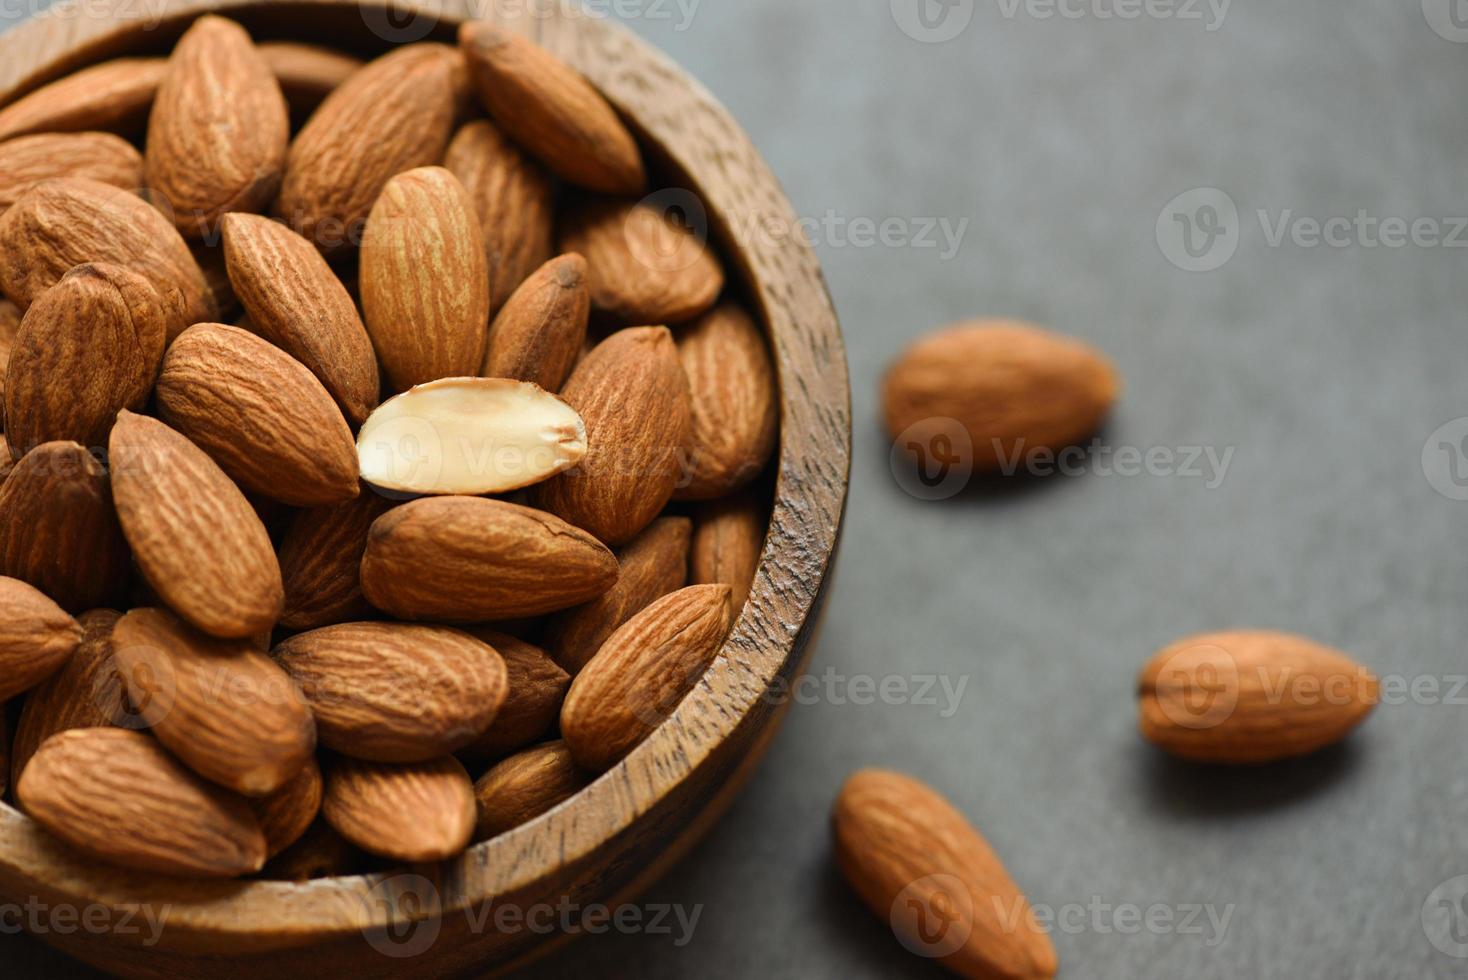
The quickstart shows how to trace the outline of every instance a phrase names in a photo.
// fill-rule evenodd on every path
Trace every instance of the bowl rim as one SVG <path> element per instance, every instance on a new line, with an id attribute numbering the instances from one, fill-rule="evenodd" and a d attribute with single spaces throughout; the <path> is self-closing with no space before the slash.
<path id="1" fill-rule="evenodd" d="M 571 800 L 520 828 L 480 844 L 442 867 L 436 895 L 444 912 L 471 907 L 548 879 L 626 833 L 670 792 L 694 778 L 723 740 L 756 712 L 779 679 L 791 680 L 804 664 L 803 646 L 827 582 L 845 508 L 851 460 L 850 395 L 844 348 L 835 311 L 813 250 L 799 235 L 736 237 L 735 231 L 770 219 L 788 229 L 800 227 L 794 209 L 748 136 L 706 89 L 665 55 L 621 26 L 568 5 L 517 2 L 502 10 L 465 0 L 143 0 L 149 23 L 137 18 L 138 0 L 66 0 L 0 35 L 0 105 L 62 74 L 136 48 L 144 31 L 175 32 L 203 13 L 238 14 L 258 8 L 358 8 L 428 18 L 447 27 L 472 18 L 497 20 L 532 37 L 589 77 L 634 126 L 644 147 L 660 153 L 704 201 L 724 259 L 738 265 L 750 301 L 766 325 L 780 380 L 781 429 L 774 506 L 752 593 L 715 665 L 669 718 L 624 760 Z M 270 950 L 385 927 L 395 919 L 398 903 L 382 900 L 395 871 L 302 882 L 174 880 L 97 865 L 69 853 L 14 808 L 0 802 L 0 892 L 26 888 L 68 900 L 118 907 L 153 902 L 171 907 L 168 927 L 200 940 L 249 937 Z"/>

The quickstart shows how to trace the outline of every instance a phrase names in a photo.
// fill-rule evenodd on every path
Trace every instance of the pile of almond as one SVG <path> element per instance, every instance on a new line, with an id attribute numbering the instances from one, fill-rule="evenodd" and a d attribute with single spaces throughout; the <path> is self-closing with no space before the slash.
<path id="1" fill-rule="evenodd" d="M 777 379 L 761 326 L 727 293 L 722 263 L 700 236 L 644 202 L 650 179 L 637 141 L 603 96 L 575 71 L 519 36 L 488 24 L 466 24 L 458 45 L 410 44 L 363 65 L 344 54 L 289 43 L 256 44 L 238 24 L 211 15 L 194 22 L 167 59 L 125 59 L 87 68 L 0 109 L 0 341 L 4 357 L 4 475 L 0 490 L 0 700 L 15 728 L 1 775 L 26 813 L 78 852 L 126 867 L 179 875 L 304 877 L 353 871 L 372 861 L 440 861 L 556 806 L 622 759 L 674 710 L 714 659 L 749 592 L 768 517 L 761 482 L 777 440 Z"/>

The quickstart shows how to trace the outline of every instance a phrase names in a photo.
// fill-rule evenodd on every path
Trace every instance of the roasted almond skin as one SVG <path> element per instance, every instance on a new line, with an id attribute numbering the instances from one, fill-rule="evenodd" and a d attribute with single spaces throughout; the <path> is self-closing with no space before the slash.
<path id="1" fill-rule="evenodd" d="M 589 784 L 589 776 L 577 768 L 565 743 L 558 741 L 539 746 L 507 758 L 489 770 L 474 785 L 478 811 L 474 840 L 483 841 L 510 831 L 559 805 Z"/>
<path id="2" fill-rule="evenodd" d="M 130 135 L 141 131 L 167 67 L 164 58 L 126 58 L 109 61 L 77 71 L 26 95 L 0 110 L 0 141 L 32 133 L 98 130 Z"/>
<path id="3" fill-rule="evenodd" d="M 508 692 L 506 664 L 495 649 L 466 633 L 448 628 L 391 623 L 361 622 L 328 627 L 291 637 L 274 650 L 275 660 L 296 680 L 312 706 L 322 744 L 343 754 L 371 761 L 400 763 L 421 762 L 458 750 L 482 734 L 495 718 Z"/>
<path id="4" fill-rule="evenodd" d="M 306 368 L 277 347 L 241 329 L 219 324 L 200 324 L 189 328 L 169 347 L 156 388 L 157 406 L 163 419 L 205 451 L 243 489 L 297 507 L 323 506 L 353 499 L 359 492 L 355 439 L 330 394 Z"/>
<path id="5" fill-rule="evenodd" d="M 129 574 L 130 554 L 115 513 L 108 474 L 92 454 L 73 442 L 53 442 L 38 446 L 17 463 L 0 488 L 0 574 L 28 582 L 70 611 L 80 611 L 124 598 Z"/>
<path id="6" fill-rule="evenodd" d="M 616 583 L 604 594 L 588 603 L 555 615 L 546 627 L 545 646 L 560 666 L 572 675 L 579 672 L 615 630 L 654 600 L 684 587 L 688 582 L 692 521 L 683 517 L 666 517 L 657 520 L 616 553 L 620 570 Z"/>
<path id="7" fill-rule="evenodd" d="M 586 425 L 589 450 L 580 465 L 535 487 L 531 493 L 536 505 L 587 531 L 612 547 L 628 542 L 656 518 L 671 497 L 679 479 L 679 461 L 688 441 L 691 414 L 688 383 L 669 330 L 661 326 L 619 330 L 600 344 L 578 364 L 561 392 L 561 398 L 579 413 Z"/>
<path id="8" fill-rule="evenodd" d="M 256 49 L 274 75 L 295 121 L 303 123 L 325 98 L 363 65 L 361 60 L 334 49 L 288 41 L 257 43 Z"/>
<path id="9" fill-rule="evenodd" d="M 93 262 L 119 265 L 141 276 L 161 293 L 176 289 L 182 310 L 178 324 L 207 321 L 216 318 L 212 294 L 195 258 L 171 222 L 158 210 L 134 194 L 111 185 L 83 178 L 63 178 L 37 183 L 0 216 L 0 289 L 21 308 L 26 308 L 75 266 Z"/>
<path id="10" fill-rule="evenodd" d="M 267 796 L 279 790 L 305 766 L 316 746 L 316 731 L 310 708 L 295 682 L 252 639 L 223 640 L 200 633 L 166 610 L 141 608 L 128 612 L 114 628 L 114 656 L 131 704 L 137 706 L 140 718 L 166 747 L 199 775 L 248 796 Z"/>
<path id="11" fill-rule="evenodd" d="M 229 214 L 223 219 L 223 245 L 230 283 L 249 317 L 251 330 L 287 352 L 304 365 L 323 383 L 352 425 L 360 425 L 379 401 L 379 370 L 372 344 L 351 295 L 312 244 L 282 224 L 255 215 Z"/>
<path id="12" fill-rule="evenodd" d="M 896 440 L 915 427 L 957 420 L 971 438 L 974 470 L 995 471 L 1013 461 L 1016 466 L 1032 453 L 1052 451 L 1072 445 L 1092 434 L 1102 423 L 1117 397 L 1120 385 L 1114 369 L 1102 354 L 1082 342 L 1016 321 L 983 320 L 958 324 L 929 335 L 908 348 L 890 368 L 883 383 L 884 416 L 889 435 Z"/>
<path id="13" fill-rule="evenodd" d="M 122 412 L 110 438 L 113 498 L 124 534 L 146 579 L 168 606 L 206 634 L 228 638 L 250 637 L 272 628 L 284 606 L 280 571 L 268 533 L 244 495 L 207 455 L 179 433 L 153 418 Z"/>
<path id="14" fill-rule="evenodd" d="M 460 180 L 471 198 L 484 238 L 490 278 L 491 310 L 499 310 L 514 291 L 540 266 L 553 256 L 554 222 L 554 193 L 551 181 L 543 168 L 502 135 L 487 119 L 468 122 L 457 131 L 447 150 L 443 164 Z"/>
<path id="15" fill-rule="evenodd" d="M 917 780 L 895 772 L 866 769 L 848 778 L 836 801 L 831 821 L 837 864 L 855 892 L 879 919 L 888 923 L 907 948 L 937 959 L 956 975 L 982 980 L 1037 980 L 1054 977 L 1059 964 L 1048 935 L 1039 926 L 1025 898 L 987 842 L 947 800 Z M 930 935 L 939 914 L 948 927 L 936 940 Z"/>
<path id="16" fill-rule="evenodd" d="M 462 757 L 480 759 L 498 758 L 546 737 L 555 725 L 571 679 L 543 650 L 527 642 L 491 629 L 476 628 L 468 631 L 477 639 L 491 646 L 501 657 L 506 667 L 507 693 L 490 726 L 459 752 Z"/>
<path id="17" fill-rule="evenodd" d="M 150 114 L 146 145 L 147 182 L 157 199 L 168 203 L 176 226 L 188 237 L 197 238 L 216 232 L 220 216 L 227 211 L 259 212 L 273 200 L 281 182 L 290 134 L 287 107 L 275 78 L 244 29 L 232 21 L 207 14 L 194 22 L 176 44 Z"/>
<path id="18" fill-rule="evenodd" d="M 586 602 L 608 590 L 617 578 L 617 561 L 610 551 L 593 537 L 540 510 L 484 498 L 451 496 L 416 500 L 391 510 L 372 525 L 360 577 L 364 594 L 374 606 L 400 619 L 474 623 L 534 616 Z"/>
<path id="19" fill-rule="evenodd" d="M 476 821 L 476 806 L 473 786 L 463 766 L 451 756 L 421 763 L 397 765 L 341 758 L 329 767 L 323 813 L 329 824 L 349 841 L 368 852 L 395 860 L 415 863 L 445 860 L 462 852 L 471 840 Z"/>
<path id="20" fill-rule="evenodd" d="M 534 383 L 550 392 L 558 391 L 580 356 L 586 340 L 590 306 L 585 260 L 577 254 L 558 256 L 535 271 L 509 298 L 491 325 L 485 359 L 479 375 L 492 378 L 509 378 Z"/>
<path id="21" fill-rule="evenodd" d="M 82 627 L 53 601 L 30 585 L 14 578 L 0 577 L 0 703 L 37 686 L 63 666 L 80 645 L 83 635 Z"/>
<path id="22" fill-rule="evenodd" d="M 47 740 L 36 752 L 20 778 L 16 794 L 28 815 L 71 846 L 103 861 L 146 871 L 202 877 L 233 877 L 258 871 L 265 862 L 266 842 L 258 822 L 243 799 L 195 776 L 172 758 L 155 740 L 136 732 L 115 728 L 87 728 L 65 731 Z"/>
<path id="23" fill-rule="evenodd" d="M 269 796 L 251 799 L 250 805 L 265 835 L 268 858 L 274 858 L 293 845 L 307 832 L 319 814 L 324 793 L 324 782 L 317 760 L 313 756 L 290 781 Z"/>
<path id="24" fill-rule="evenodd" d="M 280 542 L 278 556 L 286 598 L 279 625 L 290 630 L 309 630 L 368 617 L 373 609 L 361 592 L 360 567 L 372 523 L 391 508 L 392 502 L 374 492 L 364 491 L 354 500 L 329 507 L 303 511 L 295 516 Z"/>
<path id="25" fill-rule="evenodd" d="M 763 470 L 774 450 L 778 433 L 778 394 L 775 372 L 762 332 L 748 313 L 736 304 L 725 303 L 677 333 L 678 353 L 689 382 L 691 401 L 691 432 L 687 455 L 688 471 L 674 497 L 681 500 L 705 500 L 724 496 L 745 486 Z"/>
<path id="26" fill-rule="evenodd" d="M 1367 718 L 1379 699 L 1379 679 L 1343 653 L 1300 636 L 1280 632 L 1243 630 L 1203 634 L 1182 639 L 1159 652 L 1143 671 L 1139 683 L 1139 718 L 1142 737 L 1175 756 L 1194 761 L 1229 764 L 1258 764 L 1308 754 L 1336 743 Z"/>
<path id="27" fill-rule="evenodd" d="M 592 772 L 602 773 L 620 761 L 674 711 L 716 657 L 730 626 L 729 588 L 725 585 L 691 586 L 655 601 L 621 626 L 576 676 L 564 702 L 560 719 L 562 735 L 578 765 Z"/>
<path id="28" fill-rule="evenodd" d="M 505 133 L 536 156 L 563 180 L 600 192 L 635 195 L 645 188 L 646 174 L 635 140 L 605 98 L 579 73 L 529 40 L 499 26 L 482 22 L 468 22 L 461 26 L 459 36 L 475 92 L 484 108 Z"/>
<path id="29" fill-rule="evenodd" d="M 11 351 L 5 391 L 7 435 L 15 458 L 41 443 L 68 439 L 89 448 L 102 448 L 120 409 L 141 410 L 157 379 L 167 337 L 178 313 L 141 276 L 113 264 L 83 264 L 68 271 L 57 284 L 40 295 L 25 314 Z"/>
<path id="30" fill-rule="evenodd" d="M 768 520 L 764 503 L 751 492 L 746 491 L 726 498 L 706 503 L 699 510 L 696 518 L 690 556 L 691 582 L 699 584 L 719 583 L 731 586 L 731 606 L 737 612 L 742 609 L 749 595 L 762 551 Z"/>
<path id="31" fill-rule="evenodd" d="M 440 163 L 450 136 L 455 108 L 452 63 L 438 44 L 415 44 L 397 48 L 362 67 L 329 95 L 292 142 L 275 212 L 320 250 L 329 254 L 357 244 L 367 215 L 389 179 L 405 170 Z"/>
<path id="32" fill-rule="evenodd" d="M 482 364 L 487 338 L 489 307 L 488 269 L 482 232 L 467 192 L 450 172 L 441 167 L 424 167 L 401 173 L 389 180 L 369 214 L 361 249 L 361 285 L 364 320 L 390 384 L 399 391 L 444 378 L 474 376 Z"/>
<path id="33" fill-rule="evenodd" d="M 714 305 L 724 287 L 725 277 L 721 264 L 704 241 L 669 214 L 646 202 L 633 203 L 615 199 L 589 198 L 574 204 L 566 215 L 560 250 L 582 254 L 587 262 L 593 309 L 603 318 L 625 325 L 681 323 L 702 315 Z"/>
<path id="34" fill-rule="evenodd" d="M 4 212 L 26 191 L 42 180 L 69 177 L 87 178 L 134 192 L 143 186 L 143 159 L 130 143 L 112 134 L 96 132 L 79 133 L 43 133 L 13 139 L 0 144 L 0 213 Z"/>

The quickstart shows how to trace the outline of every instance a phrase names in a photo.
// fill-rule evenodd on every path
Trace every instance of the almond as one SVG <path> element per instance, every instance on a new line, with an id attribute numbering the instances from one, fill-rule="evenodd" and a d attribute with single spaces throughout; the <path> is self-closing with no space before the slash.
<path id="1" fill-rule="evenodd" d="M 352 432 L 328 392 L 307 369 L 277 347 L 243 330 L 219 324 L 200 324 L 189 328 L 170 346 L 157 384 L 156 399 L 162 418 L 206 452 L 244 489 L 293 506 L 320 506 L 350 500 L 358 494 L 357 462 Z"/>
<path id="2" fill-rule="evenodd" d="M 589 784 L 590 778 L 577 768 L 565 743 L 557 741 L 528 750 L 504 760 L 492 768 L 474 784 L 478 816 L 475 832 L 475 840 L 488 840 L 524 824 L 559 805 Z"/>
<path id="3" fill-rule="evenodd" d="M 358 242 L 369 211 L 390 178 L 409 169 L 439 163 L 448 144 L 455 108 L 453 67 L 438 44 L 413 44 L 395 49 L 357 71 L 330 94 L 292 142 L 275 211 L 322 252 L 339 251 Z"/>
<path id="4" fill-rule="evenodd" d="M 1378 701 L 1379 679 L 1344 654 L 1300 636 L 1270 631 L 1230 631 L 1186 637 L 1159 652 L 1143 671 L 1139 683 L 1140 728 L 1146 740 L 1180 758 L 1213 763 L 1256 764 L 1307 754 L 1340 741 L 1369 715 Z"/>
<path id="5" fill-rule="evenodd" d="M 363 66 L 361 60 L 334 49 L 288 41 L 258 43 L 255 48 L 275 77 L 294 119 L 304 122 L 326 97 Z"/>
<path id="6" fill-rule="evenodd" d="M 527 642 L 494 630 L 478 628 L 470 631 L 471 635 L 492 647 L 501 657 L 506 667 L 507 691 L 504 701 L 489 727 L 461 751 L 460 755 L 475 758 L 497 758 L 538 741 L 554 728 L 571 678 L 541 649 Z"/>
<path id="7" fill-rule="evenodd" d="M 0 141 L 32 133 L 101 130 L 129 135 L 141 131 L 167 66 L 163 58 L 127 58 L 109 61 L 77 71 L 26 95 L 0 110 Z"/>
<path id="8" fill-rule="evenodd" d="M 381 404 L 363 426 L 356 441 L 360 472 L 365 481 L 384 490 L 410 494 L 478 494 L 503 493 L 537 483 L 578 464 L 587 452 L 586 430 L 581 418 L 570 407 L 535 384 L 496 378 L 452 378 L 420 385 Z"/>
<path id="9" fill-rule="evenodd" d="M 36 447 L 17 464 L 0 488 L 0 573 L 32 584 L 66 609 L 79 611 L 124 598 L 130 569 L 130 556 L 112 502 L 110 483 L 106 470 L 90 453 L 75 443 L 53 442 Z"/>
<path id="10" fill-rule="evenodd" d="M 988 843 L 946 799 L 915 779 L 893 772 L 866 769 L 849 777 L 836 800 L 832 822 L 837 863 L 852 888 L 877 917 L 888 922 L 904 947 L 927 958 L 936 958 L 953 973 L 978 980 L 1037 980 L 1054 977 L 1059 964 L 1048 935 L 1040 927 L 1026 899 Z"/>
<path id="11" fill-rule="evenodd" d="M 379 369 L 371 341 L 350 294 L 311 243 L 279 223 L 253 215 L 230 214 L 223 221 L 223 245 L 230 281 L 249 317 L 251 329 L 302 362 L 328 389 L 353 427 L 362 424 L 378 401 Z"/>
<path id="12" fill-rule="evenodd" d="M 271 795 L 251 800 L 250 805 L 260 824 L 266 840 L 268 858 L 274 858 L 293 845 L 304 835 L 319 815 L 324 791 L 322 774 L 315 758 L 309 758 L 306 763 L 292 779 Z"/>
<path id="13" fill-rule="evenodd" d="M 30 585 L 14 578 L 0 577 L 0 703 L 36 686 L 62 667 L 80 645 L 84 634 L 80 625 L 53 601 Z"/>
<path id="14" fill-rule="evenodd" d="M 462 765 L 450 756 L 427 762 L 401 765 L 368 762 L 343 758 L 330 768 L 323 807 L 326 820 L 345 838 L 368 852 L 395 860 L 415 863 L 445 860 L 460 853 L 470 842 L 476 821 L 476 807 L 473 787 Z"/>
<path id="15" fill-rule="evenodd" d="M 660 513 L 672 495 L 679 478 L 679 458 L 688 440 L 690 412 L 688 384 L 669 331 L 661 326 L 620 330 L 604 341 L 579 363 L 560 395 L 585 420 L 589 451 L 579 466 L 536 487 L 532 495 L 537 505 L 588 531 L 610 546 L 630 541 Z"/>
<path id="16" fill-rule="evenodd" d="M 732 607 L 736 613 L 742 609 L 749 595 L 762 552 L 768 520 L 764 503 L 752 493 L 746 492 L 702 505 L 696 519 L 691 550 L 691 582 L 700 584 L 717 583 L 730 586 Z"/>
<path id="17" fill-rule="evenodd" d="M 979 472 L 1018 464 L 1036 452 L 1049 452 L 1072 445 L 1096 431 L 1118 397 L 1119 383 L 1113 368 L 1103 355 L 1086 344 L 1020 322 L 988 320 L 959 324 L 931 334 L 910 347 L 888 370 L 882 390 L 886 425 L 893 440 L 908 434 L 923 442 L 923 428 L 956 420 L 967 432 L 972 444 L 972 465 Z"/>
<path id="18" fill-rule="evenodd" d="M 621 760 L 674 711 L 716 657 L 730 626 L 729 588 L 725 585 L 691 586 L 656 600 L 616 630 L 599 651 L 574 678 L 561 712 L 561 733 L 578 765 L 593 772 L 604 772 Z"/>
<path id="19" fill-rule="evenodd" d="M 297 682 L 312 705 L 322 744 L 344 754 L 372 761 L 405 763 L 426 761 L 464 747 L 487 729 L 505 700 L 507 687 L 506 665 L 494 648 L 461 631 L 440 627 L 365 622 L 333 626 L 293 636 L 274 650 L 274 657 Z"/>
<path id="20" fill-rule="evenodd" d="M 68 730 L 47 740 L 36 752 L 21 777 L 16 794 L 28 815 L 77 850 L 104 861 L 146 871 L 209 877 L 234 877 L 261 869 L 267 848 L 260 826 L 243 799 L 198 778 L 174 760 L 156 741 L 136 732 L 111 727 Z"/>
<path id="21" fill-rule="evenodd" d="M 27 307 L 75 266 L 90 263 L 111 263 L 135 272 L 159 291 L 177 289 L 183 309 L 178 323 L 208 321 L 216 316 L 206 280 L 184 240 L 162 213 L 132 193 L 110 185 L 82 178 L 64 178 L 40 182 L 24 194 L 0 218 L 0 289 L 20 307 Z"/>
<path id="22" fill-rule="evenodd" d="M 12 452 L 16 457 L 45 442 L 72 440 L 92 449 L 104 446 L 119 409 L 140 410 L 146 403 L 157 378 L 167 336 L 177 314 L 142 277 L 116 265 L 83 264 L 67 272 L 57 284 L 40 295 L 25 314 L 11 351 L 6 380 L 6 429 Z"/>
<path id="23" fill-rule="evenodd" d="M 4 212 L 25 192 L 37 183 L 49 179 L 68 177 L 88 178 L 133 192 L 143 186 L 143 161 L 137 151 L 123 139 L 108 133 L 86 132 L 82 133 L 48 133 L 22 137 L 0 143 L 0 213 Z"/>
<path id="24" fill-rule="evenodd" d="M 360 589 L 360 567 L 372 523 L 393 505 L 375 492 L 363 492 L 354 500 L 329 507 L 303 511 L 296 515 L 280 542 L 278 556 L 286 598 L 279 625 L 290 630 L 307 630 L 368 617 L 373 610 Z"/>
<path id="25" fill-rule="evenodd" d="M 539 615 L 583 603 L 605 592 L 617 579 L 616 557 L 593 537 L 544 512 L 504 502 L 473 497 L 448 496 L 422 499 L 397 507 L 378 519 L 371 530 L 361 572 L 363 592 L 374 606 L 398 618 L 472 623 Z"/>
<path id="26" fill-rule="evenodd" d="M 173 610 L 207 634 L 230 638 L 248 637 L 273 627 L 284 603 L 280 572 L 267 531 L 244 496 L 209 457 L 180 434 L 157 420 L 123 411 L 110 435 L 113 498 L 124 533 L 147 581 Z"/>
<path id="27" fill-rule="evenodd" d="M 318 817 L 301 838 L 268 862 L 261 874 L 262 878 L 303 883 L 320 878 L 345 876 L 361 872 L 367 862 L 367 856 L 333 829 L 324 819 Z"/>
<path id="28" fill-rule="evenodd" d="M 689 553 L 692 524 L 688 518 L 668 517 L 658 519 L 616 553 L 620 569 L 617 581 L 606 593 L 590 602 L 554 616 L 546 630 L 546 646 L 560 666 L 573 675 L 579 672 L 615 630 L 654 600 L 684 587 L 688 582 Z"/>
<path id="29" fill-rule="evenodd" d="M 549 261 L 528 278 L 506 302 L 491 326 L 486 354 L 480 375 L 493 378 L 512 378 L 537 384 L 548 391 L 557 391 L 568 377 L 585 344 L 590 307 L 584 258 L 571 253 Z"/>
<path id="30" fill-rule="evenodd" d="M 645 187 L 646 175 L 635 140 L 605 98 L 579 73 L 529 40 L 488 22 L 467 22 L 460 27 L 460 45 L 467 58 L 473 88 L 482 105 L 505 133 L 540 159 L 561 178 L 573 184 L 608 193 L 637 194 Z"/>
<path id="31" fill-rule="evenodd" d="M 487 339 L 489 307 L 488 270 L 482 233 L 466 190 L 450 172 L 440 167 L 424 167 L 399 174 L 389 181 L 371 210 L 361 247 L 361 285 L 364 320 L 388 379 L 397 391 L 444 378 L 474 376 L 482 363 Z"/>
<path id="32" fill-rule="evenodd" d="M 76 617 L 83 632 L 81 643 L 61 668 L 30 692 L 20 713 L 11 754 L 11 778 L 17 783 L 28 761 L 48 738 L 62 731 L 81 728 L 124 726 L 131 718 L 124 697 L 124 688 L 113 657 L 112 634 L 120 614 L 110 609 L 95 609 Z"/>
<path id="33" fill-rule="evenodd" d="M 114 656 L 131 704 L 136 705 L 140 720 L 183 762 L 204 778 L 251 797 L 274 794 L 299 772 L 314 751 L 317 735 L 309 706 L 293 680 L 250 638 L 227 641 L 198 632 L 168 611 L 138 607 L 127 613 L 114 628 Z"/>
<path id="34" fill-rule="evenodd" d="M 634 203 L 610 199 L 587 199 L 571 207 L 560 242 L 561 251 L 583 254 L 587 262 L 593 309 L 605 318 L 625 325 L 678 323 L 696 318 L 713 307 L 724 287 L 725 276 L 721 265 L 698 231 L 681 224 L 672 210 L 665 211 L 647 202 Z"/>
<path id="35" fill-rule="evenodd" d="M 554 195 L 551 181 L 543 169 L 502 135 L 488 120 L 471 121 L 460 128 L 447 149 L 444 164 L 466 188 L 478 217 L 485 242 L 490 279 L 491 310 L 498 310 L 537 267 L 550 259 L 553 253 Z"/>
<path id="36" fill-rule="evenodd" d="M 151 111 L 145 147 L 147 182 L 157 199 L 167 203 L 176 226 L 187 236 L 197 238 L 216 233 L 220 216 L 227 211 L 260 212 L 274 199 L 282 178 L 290 132 L 286 103 L 273 74 L 241 25 L 221 17 L 206 14 L 195 21 L 177 42 Z"/>

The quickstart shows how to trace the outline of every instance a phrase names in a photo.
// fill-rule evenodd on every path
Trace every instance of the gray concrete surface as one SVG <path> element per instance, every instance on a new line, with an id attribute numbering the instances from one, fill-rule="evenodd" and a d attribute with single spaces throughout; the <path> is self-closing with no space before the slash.
<path id="1" fill-rule="evenodd" d="M 691 939 L 638 933 L 588 938 L 533 971 L 543 977 L 936 977 L 847 895 L 828 858 L 827 807 L 848 772 L 872 763 L 914 771 L 950 795 L 983 829 L 1034 902 L 1062 915 L 1054 939 L 1067 977 L 1449 977 L 1468 972 L 1468 884 L 1468 803 L 1464 572 L 1468 508 L 1444 443 L 1462 440 L 1468 414 L 1468 199 L 1463 193 L 1468 127 L 1468 12 L 1458 0 L 1240 0 L 1227 8 L 1114 0 L 954 0 L 926 42 L 908 0 L 701 0 L 686 21 L 671 0 L 621 0 L 630 23 L 703 79 L 747 127 L 815 231 L 847 337 L 854 386 L 856 461 L 840 571 L 814 661 L 814 703 L 797 705 L 758 776 L 711 838 L 642 900 L 700 911 Z M 1020 315 L 1087 338 L 1113 355 L 1128 385 L 1104 446 L 1232 453 L 1223 472 L 1118 475 L 1098 453 L 1083 474 L 976 488 L 940 504 L 915 500 L 892 477 L 874 389 L 887 362 L 908 340 L 948 320 L 978 314 Z M 1383 707 L 1347 745 L 1308 761 L 1248 772 L 1221 772 L 1170 764 L 1137 739 L 1132 693 L 1136 670 L 1155 648 L 1187 632 L 1240 625 L 1288 628 L 1337 645 L 1418 694 Z M 966 684 L 957 704 L 859 704 L 860 678 L 892 676 Z M 64 973 L 59 960 L 24 939 L 2 938 L 0 972 L 16 977 Z M 955 254 L 919 233 L 939 218 L 964 231 Z M 856 222 L 889 220 L 888 245 L 866 243 Z M 1393 221 L 1422 222 L 1415 241 L 1393 246 Z M 1313 240 L 1310 222 L 1339 217 L 1332 245 Z M 1194 220 L 1193 258 L 1181 249 L 1179 219 Z"/>

